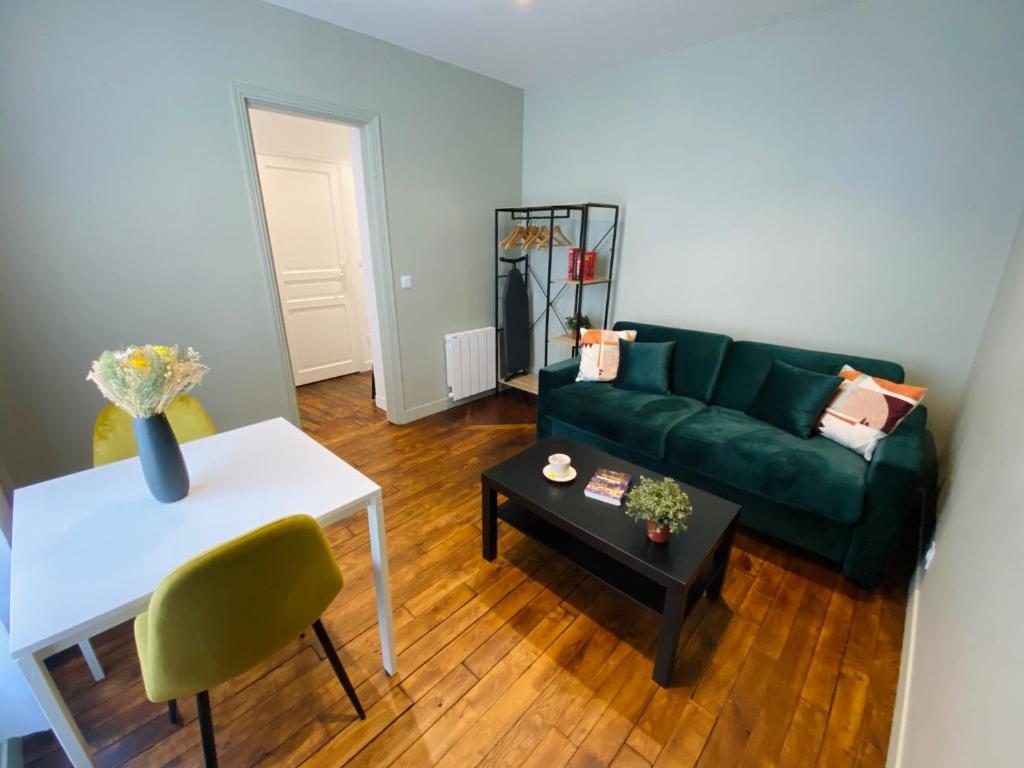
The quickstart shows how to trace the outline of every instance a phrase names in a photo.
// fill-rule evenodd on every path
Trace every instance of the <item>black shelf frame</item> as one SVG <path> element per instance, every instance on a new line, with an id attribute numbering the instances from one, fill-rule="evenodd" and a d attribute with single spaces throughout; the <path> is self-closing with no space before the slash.
<path id="1" fill-rule="evenodd" d="M 501 279 L 506 276 L 499 270 L 502 263 L 525 263 L 524 276 L 528 282 L 532 278 L 544 294 L 545 305 L 543 313 L 532 319 L 530 332 L 543 318 L 544 326 L 544 366 L 548 366 L 551 337 L 550 314 L 556 302 L 567 288 L 573 288 L 573 316 L 582 314 L 585 287 L 589 285 L 605 285 L 605 301 L 600 327 L 608 328 L 610 302 L 615 276 L 614 272 L 620 215 L 620 208 L 617 204 L 588 202 L 576 204 L 507 207 L 495 209 L 494 229 L 495 237 L 495 327 L 498 334 L 504 329 L 499 325 Z M 542 249 L 524 249 L 518 246 L 519 256 L 511 257 L 504 254 L 501 247 L 501 225 L 503 216 L 509 216 L 512 222 L 527 226 L 534 224 L 547 225 L 550 232 L 558 221 L 574 219 L 574 214 L 578 214 L 580 224 L 576 247 L 584 254 L 589 250 L 597 251 L 610 236 L 607 276 L 591 280 L 580 280 L 552 279 L 552 263 L 555 246 L 553 238 L 549 238 L 547 246 Z M 598 219 L 590 214 L 599 210 L 612 212 L 611 225 L 592 246 L 588 243 L 590 224 Z M 546 255 L 546 280 L 542 281 L 537 275 L 531 263 L 531 250 L 539 250 Z M 528 371 L 513 371 L 502 379 L 499 339 L 496 358 L 498 389 L 502 383 Z M 571 357 L 579 355 L 579 337 L 577 333 L 572 344 Z M 555 316 L 564 333 L 569 334 L 560 316 Z M 553 297 L 552 286 L 559 286 Z"/>

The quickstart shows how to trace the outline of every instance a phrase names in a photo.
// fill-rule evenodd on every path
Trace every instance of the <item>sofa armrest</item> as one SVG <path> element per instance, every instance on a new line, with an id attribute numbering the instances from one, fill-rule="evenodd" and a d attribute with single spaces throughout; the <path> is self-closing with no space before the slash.
<path id="1" fill-rule="evenodd" d="M 580 360 L 578 357 L 565 360 L 540 369 L 539 374 L 539 385 L 538 392 L 539 398 L 543 399 L 544 395 L 557 388 L 574 382 L 578 374 Z"/>
<path id="2" fill-rule="evenodd" d="M 538 376 L 537 431 L 538 440 L 551 434 L 551 428 L 548 417 L 550 408 L 550 394 L 556 389 L 574 382 L 578 373 L 579 365 L 579 357 L 568 359 L 540 369 Z"/>
<path id="3" fill-rule="evenodd" d="M 920 405 L 902 422 L 892 434 L 880 441 L 868 466 L 864 507 L 861 519 L 855 527 L 843 568 L 844 574 L 856 582 L 872 588 L 881 582 L 889 556 L 899 536 L 920 480 L 923 457 L 931 437 L 926 429 L 927 409 Z"/>

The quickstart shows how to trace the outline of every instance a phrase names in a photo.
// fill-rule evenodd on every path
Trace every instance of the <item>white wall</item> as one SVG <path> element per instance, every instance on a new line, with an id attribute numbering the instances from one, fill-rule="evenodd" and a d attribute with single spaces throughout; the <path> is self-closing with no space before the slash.
<path id="1" fill-rule="evenodd" d="M 875 0 L 812 15 L 569 82 L 527 90 L 524 136 L 524 203 L 599 199 L 626 205 L 618 289 L 612 316 L 724 332 L 735 337 L 890 358 L 906 366 L 909 380 L 930 387 L 928 403 L 940 442 L 948 429 L 1002 269 L 1024 197 L 1024 4 L 1016 0 Z"/>
<path id="2" fill-rule="evenodd" d="M 413 274 L 416 288 L 396 293 L 405 403 L 415 416 L 446 405 L 442 334 L 492 323 L 492 209 L 518 200 L 521 194 L 522 90 L 257 0 L 157 0 L 141 3 L 118 0 L 0 0 L 0 358 L 0 450 L 17 485 L 88 466 L 92 420 L 103 402 L 84 376 L 92 359 L 105 348 L 141 341 L 191 344 L 212 368 L 198 393 L 219 427 L 228 428 L 287 412 L 289 382 L 276 347 L 273 302 L 265 287 L 230 86 L 235 81 L 380 113 L 394 275 Z"/>
<path id="3" fill-rule="evenodd" d="M 1024 688 L 1024 620 L 1021 615 L 1021 587 L 1024 582 L 1024 515 L 1020 514 L 1024 491 L 1024 412 L 1017 405 L 1024 376 L 1024 214 L 967 386 L 947 461 L 950 471 L 941 501 L 934 560 L 919 582 L 912 643 L 905 650 L 903 663 L 910 666 L 902 696 L 906 703 L 900 765 L 908 768 L 978 766 L 993 768 L 1020 766 L 1021 692 Z"/>
<path id="4" fill-rule="evenodd" d="M 355 184 L 356 166 L 362 166 L 361 147 L 358 129 L 338 123 L 251 107 L 248 111 L 255 153 L 314 160 L 334 164 L 339 170 L 341 220 L 338 224 L 344 236 L 346 250 L 355 269 L 349 283 L 350 298 L 357 308 L 361 349 L 360 370 L 368 370 L 372 363 L 377 380 L 378 403 L 383 403 L 382 358 L 380 351 L 379 325 L 371 270 L 364 269 L 364 264 L 369 263 L 369 252 L 362 247 L 364 238 L 368 240 L 368 222 L 360 216 L 357 198 L 364 188 Z"/>

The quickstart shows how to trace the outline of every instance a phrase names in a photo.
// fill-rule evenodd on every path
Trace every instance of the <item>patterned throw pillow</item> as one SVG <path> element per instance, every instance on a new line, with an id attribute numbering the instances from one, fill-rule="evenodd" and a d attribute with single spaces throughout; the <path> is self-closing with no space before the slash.
<path id="1" fill-rule="evenodd" d="M 619 340 L 635 341 L 637 330 L 612 331 L 587 329 L 583 333 L 580 340 L 580 366 L 576 381 L 597 381 L 604 382 L 613 381 L 617 376 L 619 364 Z"/>
<path id="2" fill-rule="evenodd" d="M 869 461 L 878 442 L 892 432 L 898 425 L 924 398 L 927 388 L 895 383 L 878 377 L 872 377 L 845 365 L 839 375 L 843 380 L 835 397 L 825 409 L 818 427 L 820 434 L 862 455 Z"/>

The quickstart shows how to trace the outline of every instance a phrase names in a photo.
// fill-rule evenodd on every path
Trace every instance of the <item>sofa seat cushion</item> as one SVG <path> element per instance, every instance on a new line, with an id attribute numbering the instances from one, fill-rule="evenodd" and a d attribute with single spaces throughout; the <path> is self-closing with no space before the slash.
<path id="1" fill-rule="evenodd" d="M 861 516 L 868 464 L 862 457 L 825 438 L 818 436 L 802 439 L 738 411 L 712 406 L 682 422 L 671 431 L 666 442 L 665 460 L 743 490 L 847 524 L 856 522 Z"/>
<path id="2" fill-rule="evenodd" d="M 707 407 L 702 403 L 690 398 L 673 395 L 661 395 L 618 388 L 609 383 L 591 382 L 577 382 L 552 391 L 548 416 L 609 439 L 650 456 L 660 458 L 664 457 L 666 436 L 678 423 Z"/>

